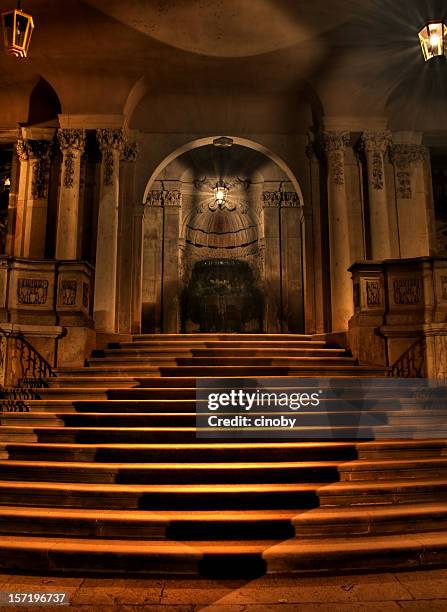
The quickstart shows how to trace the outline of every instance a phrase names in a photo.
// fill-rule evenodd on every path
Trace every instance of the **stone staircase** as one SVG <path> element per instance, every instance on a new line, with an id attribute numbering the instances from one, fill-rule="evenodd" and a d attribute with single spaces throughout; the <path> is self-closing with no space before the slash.
<path id="1" fill-rule="evenodd" d="M 438 399 L 423 412 L 433 429 L 433 439 L 412 440 L 412 423 L 421 414 L 410 383 L 397 399 L 385 370 L 359 365 L 344 349 L 301 335 L 136 335 L 132 342 L 111 345 L 105 350 L 95 352 L 83 368 L 61 369 L 39 393 L 41 399 L 28 401 L 29 412 L 2 412 L 0 434 L 0 566 L 5 570 L 171 574 L 254 575 L 266 572 L 324 571 L 441 565 L 447 561 L 447 441 L 438 437 L 447 415 L 447 403 Z M 371 408 L 381 439 L 351 440 L 348 425 L 355 409 L 355 396 L 349 410 L 335 400 L 331 408 L 333 424 L 346 428 L 345 440 L 329 441 L 318 413 L 294 412 L 303 432 L 315 426 L 316 439 L 276 440 L 205 440 L 196 438 L 195 417 L 197 378 L 306 378 L 336 376 L 349 394 L 351 377 L 375 377 L 377 397 Z M 408 439 L 393 440 L 395 424 L 407 423 Z"/>

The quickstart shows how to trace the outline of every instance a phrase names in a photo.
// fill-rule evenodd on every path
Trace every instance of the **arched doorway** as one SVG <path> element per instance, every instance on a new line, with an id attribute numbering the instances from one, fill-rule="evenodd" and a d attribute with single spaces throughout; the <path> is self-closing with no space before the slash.
<path id="1" fill-rule="evenodd" d="M 304 300 L 302 231 L 303 213 L 301 192 L 295 179 L 284 165 L 261 150 L 228 139 L 223 144 L 199 141 L 198 146 L 187 148 L 172 156 L 156 170 L 146 189 L 143 229 L 142 284 L 142 331 L 146 333 L 165 333 L 209 331 L 259 333 L 304 332 Z M 224 197 L 221 202 L 215 188 L 220 185 L 225 190 Z"/>

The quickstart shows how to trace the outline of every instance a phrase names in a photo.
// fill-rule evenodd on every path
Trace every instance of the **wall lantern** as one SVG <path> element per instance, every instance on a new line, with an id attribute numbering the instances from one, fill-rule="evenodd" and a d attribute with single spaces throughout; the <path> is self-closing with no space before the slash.
<path id="1" fill-rule="evenodd" d="M 441 21 L 437 22 L 433 21 L 424 26 L 419 32 L 419 39 L 424 57 L 425 61 L 427 61 L 435 57 L 443 57 L 447 56 L 447 24 Z"/>
<path id="2" fill-rule="evenodd" d="M 33 17 L 25 12 L 21 10 L 21 2 L 19 1 L 16 9 L 11 11 L 5 12 L 1 14 L 4 40 L 5 47 L 8 53 L 16 57 L 26 58 L 34 26 Z"/>
<path id="3" fill-rule="evenodd" d="M 223 180 L 219 180 L 216 184 L 213 190 L 214 194 L 215 210 L 217 207 L 223 209 L 228 195 L 229 188 Z"/>

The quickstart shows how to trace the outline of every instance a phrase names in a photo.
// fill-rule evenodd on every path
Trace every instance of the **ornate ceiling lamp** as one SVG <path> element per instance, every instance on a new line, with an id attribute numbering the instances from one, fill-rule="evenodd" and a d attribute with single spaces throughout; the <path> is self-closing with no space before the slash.
<path id="1" fill-rule="evenodd" d="M 436 57 L 447 57 L 447 24 L 442 21 L 433 21 L 424 26 L 419 32 L 419 39 L 425 61 L 428 61 Z"/>
<path id="2" fill-rule="evenodd" d="M 213 209 L 215 210 L 218 208 L 222 209 L 225 208 L 225 203 L 226 205 L 229 189 L 226 183 L 221 179 L 216 183 L 216 184 L 213 190 L 214 194 L 214 201 L 215 205 Z"/>
<path id="3" fill-rule="evenodd" d="M 21 2 L 19 1 L 15 10 L 5 12 L 1 14 L 4 40 L 5 47 L 8 53 L 16 57 L 26 58 L 27 56 L 32 34 L 34 29 L 34 22 L 32 16 L 21 9 Z"/>

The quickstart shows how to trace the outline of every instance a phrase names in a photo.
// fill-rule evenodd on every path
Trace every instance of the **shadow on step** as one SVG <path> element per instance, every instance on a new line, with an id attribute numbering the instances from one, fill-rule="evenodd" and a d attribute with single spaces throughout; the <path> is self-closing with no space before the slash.
<path id="1" fill-rule="evenodd" d="M 257 578 L 267 573 L 267 563 L 262 557 L 262 553 L 253 553 L 251 554 L 227 554 L 223 555 L 213 554 L 204 554 L 203 558 L 198 564 L 198 571 L 200 575 L 209 578 L 217 578 L 221 579 L 234 578 Z"/>

